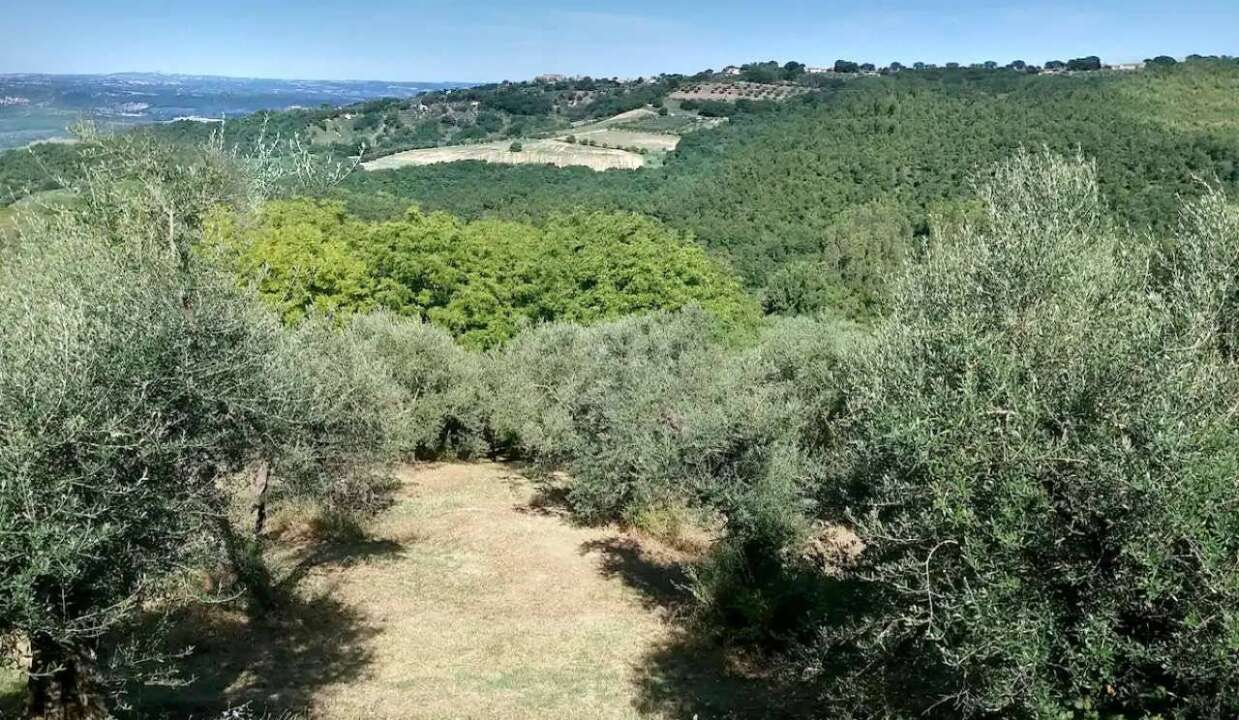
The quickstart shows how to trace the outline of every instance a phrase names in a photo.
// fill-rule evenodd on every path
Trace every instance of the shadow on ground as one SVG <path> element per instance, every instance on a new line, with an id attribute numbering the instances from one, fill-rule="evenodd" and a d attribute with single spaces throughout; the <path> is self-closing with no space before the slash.
<path id="1" fill-rule="evenodd" d="M 253 616 L 238 607 L 196 607 L 177 619 L 173 646 L 194 648 L 179 666 L 188 684 L 181 687 L 143 687 L 131 693 L 129 700 L 133 707 L 131 715 L 137 718 L 213 717 L 228 709 L 248 705 L 257 716 L 306 711 L 318 689 L 362 677 L 373 660 L 369 642 L 378 632 L 359 612 L 334 599 L 332 582 L 309 593 L 297 587 L 313 572 L 397 557 L 404 551 L 401 545 L 392 541 L 361 537 L 316 542 L 299 550 L 283 562 L 284 571 L 272 579 L 272 608 Z"/>
<path id="2" fill-rule="evenodd" d="M 616 578 L 639 593 L 646 608 L 662 612 L 674 629 L 670 636 L 649 650 L 637 669 L 634 681 L 640 693 L 633 704 L 643 714 L 711 720 L 767 720 L 811 717 L 807 690 L 780 679 L 760 659 L 720 645 L 688 616 L 692 601 L 688 561 L 649 551 L 634 538 L 617 537 L 584 543 L 581 552 L 600 555 L 600 573 Z"/>
<path id="3" fill-rule="evenodd" d="M 24 694 L 25 688 L 24 675 L 16 669 L 3 665 L 4 658 L 0 654 L 0 718 L 18 717 L 24 703 Z"/>

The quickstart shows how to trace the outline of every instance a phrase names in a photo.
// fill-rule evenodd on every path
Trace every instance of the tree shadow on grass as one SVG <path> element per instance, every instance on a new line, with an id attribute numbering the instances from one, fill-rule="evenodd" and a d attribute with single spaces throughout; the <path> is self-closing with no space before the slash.
<path id="1" fill-rule="evenodd" d="M 598 554 L 600 558 L 600 572 L 606 577 L 617 578 L 627 586 L 637 590 L 646 609 L 659 610 L 676 615 L 688 608 L 692 598 L 689 583 L 688 567 L 685 562 L 652 553 L 637 540 L 630 537 L 620 536 L 586 542 L 581 545 L 581 554 Z"/>
<path id="2" fill-rule="evenodd" d="M 24 676 L 19 670 L 3 665 L 4 655 L 0 652 L 0 718 L 17 717 L 23 708 L 25 687 Z"/>
<path id="3" fill-rule="evenodd" d="M 297 588 L 315 570 L 336 570 L 352 565 L 399 556 L 404 550 L 399 543 L 379 539 L 354 537 L 315 543 L 300 549 L 285 560 L 283 574 L 272 579 L 271 607 L 262 613 L 251 613 L 239 606 L 193 607 L 176 618 L 170 646 L 194 648 L 178 667 L 188 684 L 181 687 L 140 687 L 129 693 L 132 718 L 164 718 L 213 717 L 227 709 L 247 705 L 258 715 L 306 711 L 312 704 L 315 693 L 322 688 L 362 677 L 373 660 L 370 641 L 381 630 L 368 622 L 362 614 L 334 597 L 334 582 L 309 593 Z"/>
<path id="4" fill-rule="evenodd" d="M 640 693 L 634 704 L 640 713 L 705 720 L 773 719 L 811 717 L 812 691 L 770 668 L 773 664 L 756 655 L 720 645 L 714 634 L 690 616 L 693 602 L 689 562 L 668 553 L 653 552 L 631 537 L 616 537 L 582 544 L 582 554 L 600 554 L 600 573 L 615 578 L 638 592 L 646 609 L 662 613 L 673 629 L 669 635 L 646 652 L 633 679 Z"/>
<path id="5" fill-rule="evenodd" d="M 569 524 L 578 524 L 569 509 L 566 488 L 558 487 L 545 483 L 535 484 L 535 491 L 528 501 L 514 505 L 513 510 L 519 514 L 536 516 L 557 518 Z"/>

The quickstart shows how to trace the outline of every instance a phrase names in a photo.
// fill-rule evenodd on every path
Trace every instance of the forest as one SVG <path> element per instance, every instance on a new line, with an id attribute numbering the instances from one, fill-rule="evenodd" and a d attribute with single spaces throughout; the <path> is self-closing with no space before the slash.
<path id="1" fill-rule="evenodd" d="M 368 173 L 310 143 L 83 131 L 74 146 L 40 146 L 1 167 L 16 186 L 57 192 L 16 201 L 0 219 L 0 672 L 0 711 L 31 718 L 192 717 L 218 718 L 496 715 L 634 717 L 1221 720 L 1239 714 L 1239 431 L 1233 402 L 1239 387 L 1239 113 L 1239 64 L 1206 59 L 1134 72 L 1044 76 L 1008 69 L 944 68 L 834 80 L 784 103 L 736 103 L 725 125 L 689 134 L 663 167 L 606 172 L 468 163 Z M 491 572 L 479 552 L 546 553 L 552 532 L 573 537 L 564 564 L 604 546 L 628 604 L 668 633 L 656 652 L 635 655 L 615 701 L 599 662 L 637 641 L 601 611 L 599 650 L 538 646 L 517 670 L 477 679 L 435 651 L 463 631 L 481 639 L 461 652 L 477 665 L 519 643 L 497 627 L 512 603 L 485 604 L 468 629 L 432 613 L 396 648 L 377 644 L 411 607 L 436 614 L 526 587 L 530 626 L 593 622 L 596 607 L 558 607 L 560 565 L 516 571 L 509 555 Z M 501 499 L 492 506 L 424 473 L 478 470 Z M 506 115 L 545 114 L 545 106 L 500 88 L 477 90 L 476 101 Z M 523 529 L 483 550 L 462 541 L 470 523 Z M 575 694 L 523 706 L 543 670 Z M 397 703 L 446 674 L 460 696 Z M 314 692 L 275 680 L 298 670 L 318 677 Z M 800 68 L 756 64 L 743 72 L 800 75 Z M 490 691 L 498 706 L 467 705 Z"/>

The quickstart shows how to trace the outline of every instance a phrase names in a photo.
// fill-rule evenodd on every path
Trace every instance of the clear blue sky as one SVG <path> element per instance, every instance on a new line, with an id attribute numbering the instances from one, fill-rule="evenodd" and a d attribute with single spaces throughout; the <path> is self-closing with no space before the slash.
<path id="1" fill-rule="evenodd" d="M 1154 54 L 1239 54 L 1239 0 L 760 0 L 626 0 L 620 3 L 561 0 L 191 0 L 4 0 L 0 9 L 0 71 L 69 73 L 141 71 L 293 78 L 416 80 L 516 80 L 547 72 L 629 77 L 666 71 L 688 72 L 756 59 L 797 59 L 816 66 L 841 57 L 876 62 L 1023 60 L 1035 62 L 1097 53 L 1110 62 L 1141 59 Z"/>

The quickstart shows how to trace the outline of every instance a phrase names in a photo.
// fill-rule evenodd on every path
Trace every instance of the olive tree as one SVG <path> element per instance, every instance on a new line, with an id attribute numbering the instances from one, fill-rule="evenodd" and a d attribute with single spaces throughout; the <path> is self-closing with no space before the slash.
<path id="1" fill-rule="evenodd" d="M 287 334 L 253 294 L 219 271 L 197 248 L 203 217 L 218 204 L 241 209 L 258 197 L 248 170 L 218 148 L 178 151 L 135 137 L 85 139 L 87 161 L 69 203 L 24 217 L 0 256 L 0 489 L 0 639 L 29 649 L 27 714 L 33 717 L 94 717 L 106 714 L 105 697 L 133 666 L 123 652 L 145 612 L 166 604 L 169 582 L 203 552 L 240 553 L 229 518 L 228 477 L 264 461 L 283 460 L 290 447 L 320 478 L 359 458 L 366 463 L 382 452 L 383 410 L 356 411 L 359 404 L 383 395 L 385 375 L 357 371 L 358 364 L 324 365 L 347 354 L 322 351 L 326 344 Z M 340 484 L 317 485 L 318 497 L 335 503 Z M 11 646 L 0 657 L 13 659 Z"/>
<path id="2" fill-rule="evenodd" d="M 0 341 L 0 634 L 23 636 L 31 651 L 29 711 L 33 717 L 100 713 L 101 683 L 107 679 L 94 668 L 100 640 L 122 632 L 203 537 L 219 508 L 217 480 L 244 465 L 262 438 L 266 371 L 279 345 L 277 325 L 224 278 L 198 275 L 192 314 L 185 310 L 174 258 L 137 249 L 112 247 L 89 235 L 62 235 L 6 253 L 0 271 L 0 321 L 6 329 Z"/>
<path id="3" fill-rule="evenodd" d="M 858 603 L 825 625 L 818 669 L 827 677 L 834 710 L 869 717 L 1233 717 L 1239 710 L 1239 513 L 1239 435 L 1234 406 L 1239 384 L 1233 341 L 1239 265 L 1239 216 L 1216 195 L 1185 211 L 1182 231 L 1165 256 L 1107 224 L 1093 164 L 1025 151 L 992 172 L 977 188 L 989 214 L 986 223 L 938 238 L 894 291 L 891 316 L 858 355 L 842 408 L 830 418 L 836 443 L 830 450 L 844 468 L 819 486 L 821 516 L 851 524 L 867 546 L 849 575 Z"/>

